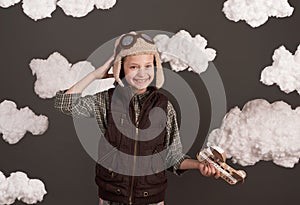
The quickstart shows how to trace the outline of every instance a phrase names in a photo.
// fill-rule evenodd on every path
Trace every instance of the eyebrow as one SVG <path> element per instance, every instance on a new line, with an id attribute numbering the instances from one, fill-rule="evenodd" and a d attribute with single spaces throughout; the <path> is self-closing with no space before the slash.
<path id="1" fill-rule="evenodd" d="M 130 65 L 140 65 L 140 64 L 132 62 L 131 61 Z M 148 62 L 144 63 L 146 64 L 152 64 L 154 62 L 150 61 Z"/>

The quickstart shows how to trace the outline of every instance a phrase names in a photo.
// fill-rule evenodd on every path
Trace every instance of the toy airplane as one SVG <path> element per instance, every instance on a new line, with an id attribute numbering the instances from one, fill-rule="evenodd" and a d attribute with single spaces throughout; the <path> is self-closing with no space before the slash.
<path id="1" fill-rule="evenodd" d="M 203 163 L 209 163 L 213 164 L 214 167 L 220 171 L 220 177 L 224 179 L 227 182 L 232 185 L 239 183 L 243 183 L 246 176 L 246 172 L 242 170 L 236 170 L 226 164 L 226 156 L 224 151 L 219 147 L 215 146 L 211 146 L 211 147 L 204 149 L 197 154 L 196 156 L 199 161 Z"/>

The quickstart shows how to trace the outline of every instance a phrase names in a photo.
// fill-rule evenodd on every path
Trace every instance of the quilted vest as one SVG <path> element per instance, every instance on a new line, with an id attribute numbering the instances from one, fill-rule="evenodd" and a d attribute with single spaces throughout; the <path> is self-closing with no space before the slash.
<path id="1" fill-rule="evenodd" d="M 135 111 L 131 100 L 132 94 L 128 86 L 123 88 L 111 89 L 108 91 L 110 103 L 110 108 L 107 113 L 107 129 L 105 135 L 101 139 L 99 143 L 99 159 L 96 168 L 96 176 L 95 180 L 98 187 L 98 191 L 99 197 L 106 200 L 128 204 L 143 204 L 156 203 L 164 200 L 165 196 L 165 191 L 167 187 L 167 179 L 165 171 L 165 162 L 166 154 L 161 154 L 165 148 L 166 124 L 166 119 L 160 119 L 154 118 L 150 124 L 149 115 L 150 111 L 156 107 L 160 107 L 166 114 L 168 101 L 167 97 L 161 93 L 154 87 L 148 87 L 150 93 L 143 104 L 138 120 L 136 121 Z M 152 154 L 159 154 L 160 160 L 147 161 L 144 167 L 151 169 L 151 174 L 138 176 L 134 174 L 138 172 L 138 168 L 135 163 L 135 157 L 154 155 Z M 123 162 L 132 174 L 127 175 L 118 173 L 115 171 Z M 120 156 L 120 152 L 125 153 L 130 156 L 132 160 L 124 161 Z M 154 136 L 150 136 L 160 127 L 162 131 Z M 138 140 L 146 137 L 151 140 Z M 149 132 L 138 132 L 145 129 Z M 104 143 L 105 140 L 110 143 Z"/>

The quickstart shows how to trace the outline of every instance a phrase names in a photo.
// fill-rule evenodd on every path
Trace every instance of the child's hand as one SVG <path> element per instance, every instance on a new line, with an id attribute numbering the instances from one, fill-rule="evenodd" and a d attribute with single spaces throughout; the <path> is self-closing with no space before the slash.
<path id="1" fill-rule="evenodd" d="M 199 163 L 199 167 L 198 167 L 200 172 L 201 172 L 202 175 L 207 177 L 214 176 L 217 180 L 220 176 L 220 174 L 219 170 L 218 170 L 211 164 L 207 164 Z"/>
<path id="2" fill-rule="evenodd" d="M 105 63 L 94 71 L 92 72 L 94 76 L 95 79 L 98 79 L 109 78 L 113 77 L 113 74 L 108 74 L 108 72 L 110 68 L 111 62 L 113 61 L 114 57 L 115 56 L 111 56 Z"/>

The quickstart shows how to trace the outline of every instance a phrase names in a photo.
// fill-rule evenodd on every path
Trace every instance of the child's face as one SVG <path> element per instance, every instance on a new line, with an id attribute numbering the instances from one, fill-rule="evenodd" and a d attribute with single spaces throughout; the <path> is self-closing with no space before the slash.
<path id="1" fill-rule="evenodd" d="M 132 55 L 125 57 L 123 64 L 124 66 L 125 79 L 130 85 L 138 89 L 138 94 L 144 93 L 154 78 L 154 56 L 150 54 L 142 54 L 140 55 Z"/>

